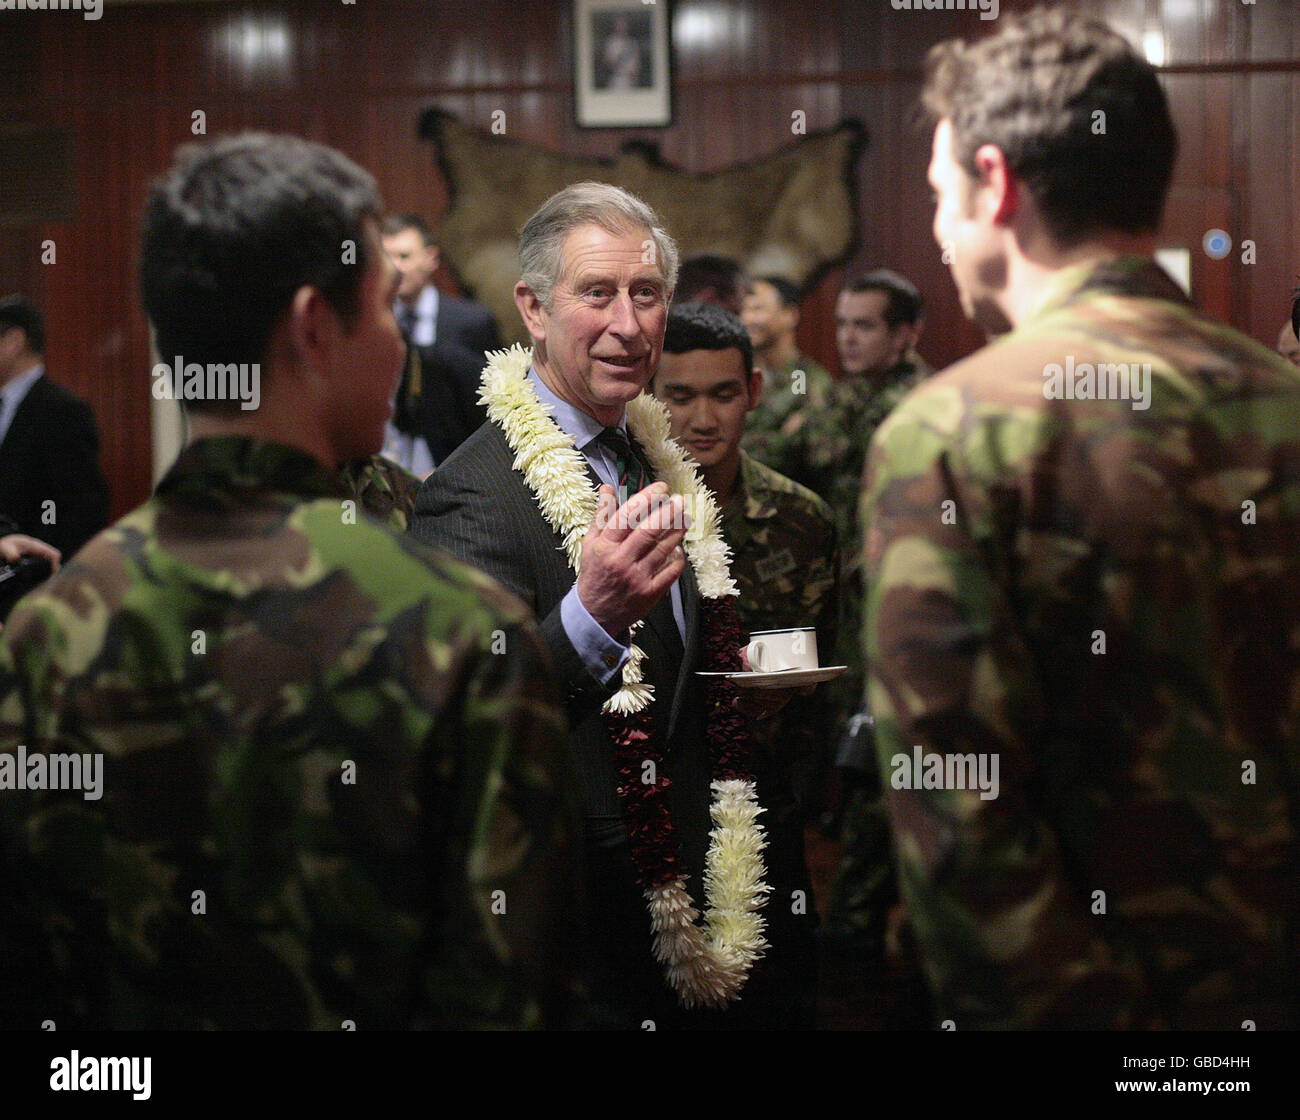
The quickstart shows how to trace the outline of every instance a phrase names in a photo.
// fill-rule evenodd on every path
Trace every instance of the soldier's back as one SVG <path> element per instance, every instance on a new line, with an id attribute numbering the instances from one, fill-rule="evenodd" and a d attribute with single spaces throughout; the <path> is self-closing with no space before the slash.
<path id="1" fill-rule="evenodd" d="M 272 1027 L 280 1028 L 522 1026 L 537 1024 L 549 1009 L 537 977 L 553 968 L 554 931 L 575 882 L 565 859 L 572 826 L 565 771 L 555 750 L 562 728 L 539 638 L 524 606 L 481 574 L 360 514 L 333 477 L 297 452 L 234 440 L 192 447 L 153 499 L 96 538 L 61 574 L 18 606 L 0 643 L 0 752 L 103 759 L 100 798 L 76 791 L 7 793 L 0 807 L 7 898 L 23 900 L 10 912 L 12 936 L 47 967 L 49 982 L 28 1004 L 59 1024 L 117 1028 Z M 491 912 L 493 900 L 514 895 L 535 903 L 509 923 Z"/>
<path id="2" fill-rule="evenodd" d="M 873 448 L 868 555 L 877 582 L 868 632 L 883 766 L 916 743 L 946 742 L 984 750 L 1002 762 L 1001 810 L 968 794 L 934 795 L 972 808 L 963 828 L 1008 812 L 1048 826 L 1052 840 L 1026 830 L 1019 852 L 1020 886 L 1044 899 L 1053 878 L 1070 902 L 1011 913 L 1020 895 L 997 897 L 996 851 L 986 835 L 967 884 L 938 887 L 921 847 L 939 835 L 909 812 L 897 820 L 918 930 L 929 945 L 939 989 L 972 1025 L 1101 1024 L 1240 1029 L 1245 1019 L 1264 1026 L 1296 1025 L 1296 822 L 1300 809 L 1300 550 L 1300 376 L 1268 350 L 1191 310 L 1167 280 L 1129 263 L 1100 271 L 1075 296 L 924 385 L 885 423 Z M 957 933 L 957 897 L 1007 943 L 996 962 L 961 958 L 979 924 Z M 1078 953 L 1069 980 L 1051 956 Z M 906 710 L 892 699 L 911 684 Z M 944 850 L 958 861 L 965 837 Z"/>

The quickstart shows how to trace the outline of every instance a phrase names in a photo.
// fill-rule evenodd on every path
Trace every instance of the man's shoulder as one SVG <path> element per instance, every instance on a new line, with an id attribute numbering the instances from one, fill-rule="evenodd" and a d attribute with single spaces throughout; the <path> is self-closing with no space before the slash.
<path id="1" fill-rule="evenodd" d="M 947 454 L 975 428 L 994 421 L 1001 438 L 1008 438 L 1012 430 L 1038 429 L 1052 420 L 1043 393 L 1042 368 L 1061 353 L 1061 338 L 1050 341 L 1044 336 L 1029 338 L 1011 334 L 993 342 L 940 371 L 899 387 L 899 394 L 870 440 L 874 449 L 887 455 L 894 465 L 919 464 L 939 454 Z M 1025 446 L 1036 441 L 1027 437 Z"/>
<path id="2" fill-rule="evenodd" d="M 306 499 L 284 508 L 272 531 L 259 531 L 256 561 L 247 558 L 248 525 L 226 527 L 209 523 L 201 538 L 174 528 L 181 511 L 156 496 L 92 538 L 61 571 L 21 601 L 11 620 L 17 632 L 26 615 L 56 617 L 73 629 L 106 629 L 118 613 L 130 609 L 160 622 L 183 621 L 198 600 L 238 599 L 248 602 L 269 591 L 281 610 L 316 617 L 309 604 L 320 603 L 325 626 L 349 627 L 363 617 L 385 625 L 414 610 L 430 619 L 456 617 L 466 623 L 476 618 L 487 627 L 520 624 L 532 616 L 522 602 L 488 575 L 334 497 Z"/>
<path id="3" fill-rule="evenodd" d="M 495 486 L 507 475 L 517 475 L 514 466 L 514 455 L 500 427 L 492 422 L 484 422 L 467 438 L 425 479 L 425 487 L 470 486 L 475 489 L 483 488 L 489 481 Z"/>
<path id="4" fill-rule="evenodd" d="M 742 450 L 742 476 L 747 492 L 750 496 L 770 503 L 783 513 L 794 513 L 823 522 L 829 527 L 834 524 L 834 515 L 828 503 L 810 489 L 758 460 Z"/>
<path id="5" fill-rule="evenodd" d="M 368 458 L 349 461 L 340 469 L 340 477 L 345 487 L 355 495 L 367 512 L 387 522 L 394 528 L 400 530 L 406 527 L 422 480 L 398 463 L 378 453 Z"/>
<path id="6" fill-rule="evenodd" d="M 23 403 L 30 406 L 66 413 L 70 415 L 90 415 L 91 409 L 87 402 L 66 388 L 51 379 L 47 371 L 37 378 L 23 398 Z"/>
<path id="7" fill-rule="evenodd" d="M 301 503 L 286 523 L 287 530 L 300 532 L 316 557 L 315 567 L 323 579 L 328 574 L 344 578 L 369 600 L 378 616 L 386 619 L 436 598 L 440 617 L 456 602 L 461 602 L 464 619 L 479 610 L 513 625 L 531 617 L 522 602 L 491 577 L 438 548 L 371 516 L 341 519 L 338 500 L 326 498 Z"/>
<path id="8" fill-rule="evenodd" d="M 823 384 L 833 383 L 834 379 L 826 367 L 809 355 L 801 352 L 796 355 L 793 368 L 803 370 L 810 381 L 814 381 Z"/>
<path id="9" fill-rule="evenodd" d="M 439 304 L 440 312 L 445 312 L 449 317 L 465 322 L 495 323 L 495 316 L 485 305 L 473 300 L 448 294 L 439 290 Z"/>

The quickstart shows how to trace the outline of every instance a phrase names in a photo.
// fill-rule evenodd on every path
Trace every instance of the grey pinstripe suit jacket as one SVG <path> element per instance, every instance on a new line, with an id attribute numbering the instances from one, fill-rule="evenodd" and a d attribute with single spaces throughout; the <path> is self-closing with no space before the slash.
<path id="1" fill-rule="evenodd" d="M 424 541 L 443 548 L 503 583 L 531 607 L 540 623 L 566 705 L 590 840 L 604 847 L 625 841 L 608 735 L 598 709 L 614 689 L 600 685 L 584 665 L 562 627 L 559 607 L 575 579 L 563 552 L 560 536 L 547 524 L 520 474 L 513 469 L 513 455 L 499 427 L 489 423 L 482 426 L 424 482 L 417 496 L 410 531 Z M 674 773 L 675 798 L 684 798 L 679 819 L 683 852 L 689 862 L 702 855 L 707 833 L 708 761 L 703 739 L 703 692 L 693 674 L 700 656 L 699 597 L 689 564 L 681 578 L 685 632 L 684 654 L 675 672 L 651 648 L 681 650 L 666 596 L 647 619 L 643 642 L 656 691 L 656 711 L 670 713 L 663 744 Z M 653 628 L 674 627 L 664 642 L 655 642 Z"/>

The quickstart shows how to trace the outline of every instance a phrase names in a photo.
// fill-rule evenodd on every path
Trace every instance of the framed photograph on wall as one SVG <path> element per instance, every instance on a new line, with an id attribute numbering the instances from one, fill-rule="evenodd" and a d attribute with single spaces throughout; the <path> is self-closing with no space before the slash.
<path id="1" fill-rule="evenodd" d="M 666 127 L 672 122 L 669 0 L 573 0 L 574 80 L 575 119 L 579 127 L 598 128 Z"/>

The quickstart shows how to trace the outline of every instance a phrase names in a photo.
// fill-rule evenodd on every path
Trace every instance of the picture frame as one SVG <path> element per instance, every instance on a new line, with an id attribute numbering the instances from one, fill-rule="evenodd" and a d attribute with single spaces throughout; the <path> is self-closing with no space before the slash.
<path id="1" fill-rule="evenodd" d="M 670 0 L 572 0 L 574 117 L 580 128 L 661 128 L 672 124 Z"/>

